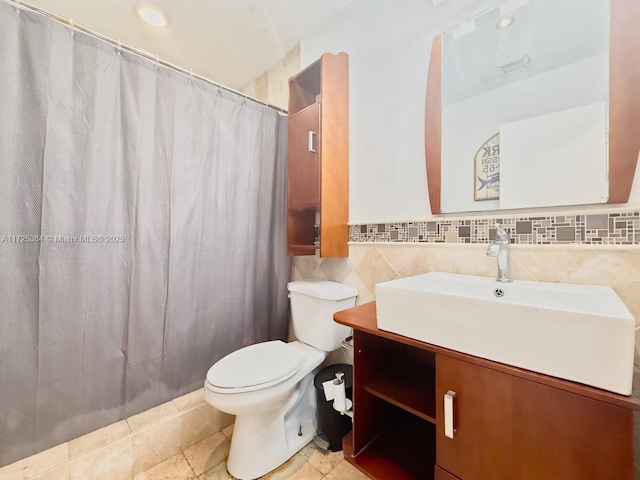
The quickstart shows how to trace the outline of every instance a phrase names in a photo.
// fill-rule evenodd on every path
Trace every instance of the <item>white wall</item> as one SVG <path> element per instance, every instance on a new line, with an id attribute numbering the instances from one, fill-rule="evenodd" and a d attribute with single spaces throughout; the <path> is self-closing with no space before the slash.
<path id="1" fill-rule="evenodd" d="M 354 0 L 352 4 L 331 20 L 329 24 L 315 34 L 302 39 L 302 63 L 303 67 L 318 59 L 323 52 L 348 52 L 350 59 L 350 223 L 373 223 L 389 221 L 418 220 L 430 217 L 424 153 L 424 114 L 428 69 L 431 45 L 434 36 L 495 4 L 495 0 L 450 0 L 436 7 L 428 0 Z M 631 205 L 640 206 L 640 169 L 637 175 Z M 604 205 L 590 208 L 621 208 Z"/>

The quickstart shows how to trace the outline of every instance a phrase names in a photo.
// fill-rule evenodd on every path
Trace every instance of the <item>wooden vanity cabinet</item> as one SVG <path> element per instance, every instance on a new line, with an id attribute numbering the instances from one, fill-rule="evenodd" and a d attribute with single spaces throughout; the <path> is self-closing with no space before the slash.
<path id="1" fill-rule="evenodd" d="M 455 432 L 452 439 L 445 436 L 444 415 L 438 415 L 436 446 L 436 462 L 439 467 L 463 480 L 519 479 L 524 480 L 559 479 L 594 480 L 609 479 L 633 479 L 632 411 L 600 401 L 439 354 L 436 358 L 436 412 L 444 412 L 444 398 L 447 392 L 455 392 L 453 411 Z"/>
<path id="2" fill-rule="evenodd" d="M 321 257 L 348 257 L 348 172 L 349 168 L 348 57 L 344 52 L 336 55 L 325 54 L 317 61 L 289 80 L 288 159 L 287 183 L 288 187 L 288 255 L 313 255 L 318 250 Z"/>
<path id="3" fill-rule="evenodd" d="M 445 480 L 629 480 L 634 479 L 633 444 L 633 410 L 640 410 L 640 399 L 615 394 L 460 353 L 377 329 L 374 302 L 334 314 L 335 321 L 354 328 L 354 429 L 343 441 L 346 459 L 373 479 L 388 480 L 430 479 Z M 453 394 L 453 439 L 445 436 L 445 397 Z"/>

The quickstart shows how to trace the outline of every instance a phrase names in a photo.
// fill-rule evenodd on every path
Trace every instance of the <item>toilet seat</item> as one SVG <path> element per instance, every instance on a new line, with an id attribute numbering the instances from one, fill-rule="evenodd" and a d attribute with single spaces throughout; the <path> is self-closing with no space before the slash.
<path id="1" fill-rule="evenodd" d="M 224 357 L 213 365 L 207 373 L 207 388 L 218 393 L 240 393 L 258 390 L 278 384 L 290 378 L 298 372 L 304 363 L 304 354 L 300 349 L 294 348 L 281 341 L 277 340 L 255 344 L 240 349 Z"/>

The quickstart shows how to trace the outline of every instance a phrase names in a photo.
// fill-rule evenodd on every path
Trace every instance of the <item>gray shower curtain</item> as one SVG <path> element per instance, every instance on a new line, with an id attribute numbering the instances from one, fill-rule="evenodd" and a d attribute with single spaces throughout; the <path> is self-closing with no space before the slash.
<path id="1" fill-rule="evenodd" d="M 286 119 L 274 111 L 203 82 L 161 67 L 37 14 L 20 12 L 0 1 L 0 466 L 83 434 L 201 387 L 208 368 L 222 356 L 244 345 L 286 336 L 290 262 L 286 255 L 285 200 Z"/>

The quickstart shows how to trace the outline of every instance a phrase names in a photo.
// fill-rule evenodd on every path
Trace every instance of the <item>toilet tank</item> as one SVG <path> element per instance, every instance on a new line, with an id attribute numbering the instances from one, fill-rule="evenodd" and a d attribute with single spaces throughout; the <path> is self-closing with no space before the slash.
<path id="1" fill-rule="evenodd" d="M 355 288 L 335 282 L 318 280 L 305 280 L 287 283 L 290 295 L 292 322 L 295 336 L 298 340 L 326 352 L 332 351 L 340 348 L 342 342 L 350 333 L 350 328 L 333 321 L 333 313 L 355 306 L 355 302 L 358 292 Z"/>

